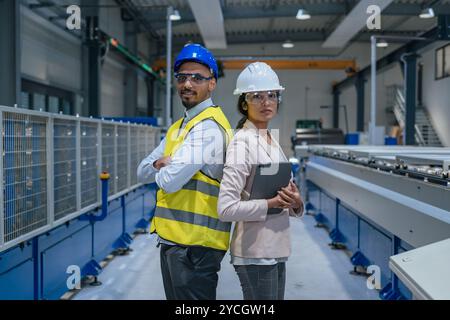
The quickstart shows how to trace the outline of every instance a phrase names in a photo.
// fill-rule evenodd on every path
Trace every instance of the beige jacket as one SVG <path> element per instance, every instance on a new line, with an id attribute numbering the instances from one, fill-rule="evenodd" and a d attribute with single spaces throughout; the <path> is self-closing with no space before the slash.
<path id="1" fill-rule="evenodd" d="M 272 145 L 268 144 L 265 138 L 260 134 L 252 122 L 246 121 L 243 129 L 238 131 L 228 147 L 226 160 L 220 190 L 218 204 L 219 220 L 230 222 L 236 222 L 231 241 L 231 254 L 238 257 L 249 258 L 276 258 L 289 257 L 291 250 L 289 223 L 289 215 L 298 217 L 303 214 L 303 207 L 298 214 L 292 210 L 286 209 L 280 214 L 267 215 L 268 207 L 267 200 L 248 200 L 252 186 L 254 174 L 254 164 L 261 164 L 288 161 L 278 143 L 272 136 Z"/>

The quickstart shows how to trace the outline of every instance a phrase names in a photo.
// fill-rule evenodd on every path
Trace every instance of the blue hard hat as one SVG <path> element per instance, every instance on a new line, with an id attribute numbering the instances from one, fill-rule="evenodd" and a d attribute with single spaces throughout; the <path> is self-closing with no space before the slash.
<path id="1" fill-rule="evenodd" d="M 183 63 L 188 62 L 196 62 L 204 65 L 210 69 L 214 77 L 218 80 L 218 68 L 217 63 L 214 57 L 211 52 L 204 47 L 198 44 L 187 44 L 182 50 L 176 59 L 174 66 L 174 72 L 178 72 L 179 69 Z"/>

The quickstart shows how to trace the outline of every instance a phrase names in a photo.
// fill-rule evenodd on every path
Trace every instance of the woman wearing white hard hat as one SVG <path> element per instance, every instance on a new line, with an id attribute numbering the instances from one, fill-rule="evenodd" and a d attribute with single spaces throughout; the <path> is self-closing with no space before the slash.
<path id="1" fill-rule="evenodd" d="M 243 116 L 238 125 L 239 130 L 229 145 L 219 194 L 218 207 L 219 218 L 223 221 L 236 222 L 231 242 L 231 261 L 240 280 L 245 300 L 284 300 L 286 273 L 285 264 L 291 252 L 289 221 L 290 216 L 300 217 L 303 213 L 303 205 L 298 188 L 292 181 L 272 199 L 249 200 L 255 171 L 254 164 L 280 163 L 288 161 L 280 146 L 268 129 L 269 123 L 277 114 L 281 98 L 281 92 L 285 89 L 280 85 L 278 77 L 268 64 L 260 62 L 255 62 L 246 67 L 238 77 L 235 95 L 239 95 L 238 110 Z M 281 213 L 272 214 L 272 208 L 282 209 Z"/>

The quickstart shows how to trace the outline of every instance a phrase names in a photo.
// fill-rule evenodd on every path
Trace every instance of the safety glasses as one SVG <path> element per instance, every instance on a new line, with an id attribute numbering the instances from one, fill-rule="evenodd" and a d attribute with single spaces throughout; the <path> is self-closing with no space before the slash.
<path id="1" fill-rule="evenodd" d="M 247 93 L 245 97 L 247 102 L 250 103 L 257 104 L 261 104 L 266 100 L 270 103 L 280 103 L 281 101 L 281 96 L 279 92 L 280 91 L 264 91 L 262 92 L 255 92 Z"/>
<path id="2" fill-rule="evenodd" d="M 186 73 L 175 73 L 174 76 L 178 83 L 178 84 L 182 84 L 186 82 L 189 79 L 190 82 L 196 84 L 200 84 L 206 81 L 213 79 L 213 76 L 209 77 L 205 77 L 200 74 L 196 73 L 192 74 Z"/>

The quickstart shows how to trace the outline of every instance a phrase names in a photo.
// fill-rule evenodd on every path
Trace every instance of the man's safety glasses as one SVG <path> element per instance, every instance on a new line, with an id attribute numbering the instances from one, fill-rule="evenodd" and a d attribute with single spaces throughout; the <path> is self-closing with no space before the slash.
<path id="1" fill-rule="evenodd" d="M 186 73 L 175 73 L 174 77 L 180 85 L 184 83 L 189 79 L 190 82 L 196 84 L 200 84 L 204 82 L 205 81 L 213 79 L 213 76 L 209 77 L 205 77 L 200 74 L 196 73 L 192 74 Z"/>

